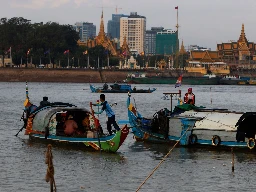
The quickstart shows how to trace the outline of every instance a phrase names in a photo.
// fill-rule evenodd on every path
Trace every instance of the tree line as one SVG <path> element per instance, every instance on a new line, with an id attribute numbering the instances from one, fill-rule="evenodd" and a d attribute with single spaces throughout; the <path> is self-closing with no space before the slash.
<path id="1" fill-rule="evenodd" d="M 103 48 L 105 47 L 99 46 L 90 49 L 84 46 L 78 46 L 77 42 L 79 39 L 79 33 L 75 31 L 72 25 L 61 25 L 55 22 L 39 23 L 31 23 L 31 21 L 22 17 L 14 17 L 10 19 L 4 18 L 0 18 L 0 54 L 3 58 L 11 55 L 13 64 L 17 65 L 30 63 L 32 59 L 34 65 L 54 63 L 55 64 L 61 63 L 62 68 L 70 64 L 70 66 L 78 66 L 86 67 L 88 62 L 88 53 L 90 55 L 89 62 L 90 66 L 96 67 L 98 60 L 101 65 L 106 65 L 107 54 L 111 54 Z M 116 65 L 117 61 L 113 58 L 109 60 L 110 65 Z M 87 54 L 84 54 L 86 50 Z M 63 53 L 68 50 L 65 54 Z"/>

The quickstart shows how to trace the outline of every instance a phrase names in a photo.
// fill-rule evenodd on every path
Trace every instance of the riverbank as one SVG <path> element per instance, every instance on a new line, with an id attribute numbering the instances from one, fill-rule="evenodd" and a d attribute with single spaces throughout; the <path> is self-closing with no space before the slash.
<path id="1" fill-rule="evenodd" d="M 110 83 L 119 82 L 123 82 L 126 78 L 129 73 L 142 72 L 142 73 L 146 72 L 148 76 L 155 76 L 161 74 L 161 76 L 169 76 L 178 77 L 181 71 L 166 71 L 166 72 L 155 70 L 109 70 L 102 70 L 80 69 L 52 69 L 43 68 L 45 69 L 31 68 L 0 68 L 0 82 L 26 82 L 24 81 L 32 82 L 56 82 L 79 83 L 101 83 L 106 82 Z M 197 76 L 200 74 L 192 74 Z"/>
<path id="2" fill-rule="evenodd" d="M 101 83 L 105 82 L 110 83 L 119 82 L 123 82 L 126 78 L 129 73 L 133 73 L 138 72 L 143 73 L 147 73 L 147 76 L 151 76 L 174 77 L 178 77 L 181 73 L 184 77 L 189 76 L 194 76 L 192 77 L 203 76 L 199 73 L 187 73 L 183 71 L 177 70 L 167 70 L 163 71 L 159 70 L 116 70 L 112 69 L 102 70 L 80 69 L 55 69 L 49 68 L 51 69 L 43 68 L 45 69 L 33 68 L 0 68 L 0 82 L 26 82 L 24 81 L 33 82 L 55 82 L 78 83 Z M 249 77 L 256 77 L 256 71 L 236 71 L 230 74 L 233 75 L 237 75 Z"/>

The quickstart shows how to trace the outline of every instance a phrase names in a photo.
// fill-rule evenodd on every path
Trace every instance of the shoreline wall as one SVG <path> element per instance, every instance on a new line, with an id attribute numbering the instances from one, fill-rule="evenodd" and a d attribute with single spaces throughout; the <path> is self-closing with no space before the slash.
<path id="1" fill-rule="evenodd" d="M 24 81 L 33 82 L 56 82 L 79 83 L 101 83 L 108 82 L 106 83 L 122 82 L 125 80 L 128 74 L 138 72 L 147 74 L 147 76 L 178 77 L 181 73 L 184 77 L 189 76 L 202 76 L 198 73 L 189 73 L 178 71 L 172 70 L 168 71 L 152 70 L 99 70 L 77 69 L 49 69 L 27 68 L 0 68 L 0 82 L 26 82 Z M 240 73 L 236 72 L 232 74 L 236 75 L 251 77 L 256 77 L 256 73 L 251 71 L 247 72 Z"/>

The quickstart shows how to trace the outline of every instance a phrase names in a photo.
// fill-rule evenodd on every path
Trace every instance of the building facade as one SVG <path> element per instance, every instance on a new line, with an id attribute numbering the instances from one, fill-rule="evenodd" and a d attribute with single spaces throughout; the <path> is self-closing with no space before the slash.
<path id="1" fill-rule="evenodd" d="M 164 30 L 164 28 L 162 27 L 151 27 L 151 30 L 146 30 L 146 37 L 145 44 L 146 42 L 145 50 L 145 54 L 148 55 L 155 55 L 156 53 L 156 36 L 157 32 L 160 32 Z"/>
<path id="2" fill-rule="evenodd" d="M 120 14 L 112 14 L 112 20 L 109 20 L 107 26 L 107 35 L 112 39 L 117 38 L 115 39 L 120 39 L 120 18 L 124 17 L 128 17 L 128 15 Z"/>
<path id="3" fill-rule="evenodd" d="M 179 50 L 179 46 L 178 35 L 177 31 L 169 29 L 166 29 L 160 32 L 157 32 L 156 37 L 156 54 L 161 55 L 171 55 L 177 53 Z"/>
<path id="4" fill-rule="evenodd" d="M 73 26 L 76 31 L 80 33 L 79 34 L 80 40 L 85 42 L 86 41 L 89 39 L 91 39 L 95 37 L 96 35 L 96 26 L 92 24 L 94 23 L 82 22 L 76 22 L 74 26 Z"/>
<path id="5" fill-rule="evenodd" d="M 137 16 L 137 12 L 131 12 L 130 16 L 126 17 L 122 17 L 120 20 L 120 45 L 122 45 L 125 38 L 127 39 L 127 42 L 131 52 L 136 52 L 139 54 L 145 51 L 145 46 L 146 26 L 146 17 L 138 15 Z"/>
<path id="6" fill-rule="evenodd" d="M 255 63 L 256 59 L 254 56 L 256 53 L 256 43 L 252 42 L 249 42 L 246 37 L 244 28 L 244 24 L 242 24 L 242 27 L 240 36 L 238 40 L 236 41 L 231 41 L 227 43 L 225 43 L 217 44 L 217 49 L 219 53 L 220 58 L 224 61 L 230 63 L 235 63 L 239 64 L 240 63 L 245 63 L 249 64 L 251 63 Z"/>

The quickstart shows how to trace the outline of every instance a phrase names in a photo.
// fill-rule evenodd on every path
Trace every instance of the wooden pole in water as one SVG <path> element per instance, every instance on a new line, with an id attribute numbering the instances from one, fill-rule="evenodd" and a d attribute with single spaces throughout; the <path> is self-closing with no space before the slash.
<path id="1" fill-rule="evenodd" d="M 232 156 L 232 172 L 234 172 L 234 156 L 233 147 L 231 148 Z"/>
<path id="2" fill-rule="evenodd" d="M 45 163 L 48 164 L 46 176 L 46 182 L 50 182 L 50 192 L 56 192 L 56 186 L 54 176 L 54 168 L 52 160 L 53 156 L 52 158 L 52 153 L 51 148 L 52 150 L 52 145 L 49 144 L 47 148 L 47 150 L 45 156 L 46 156 Z"/>

